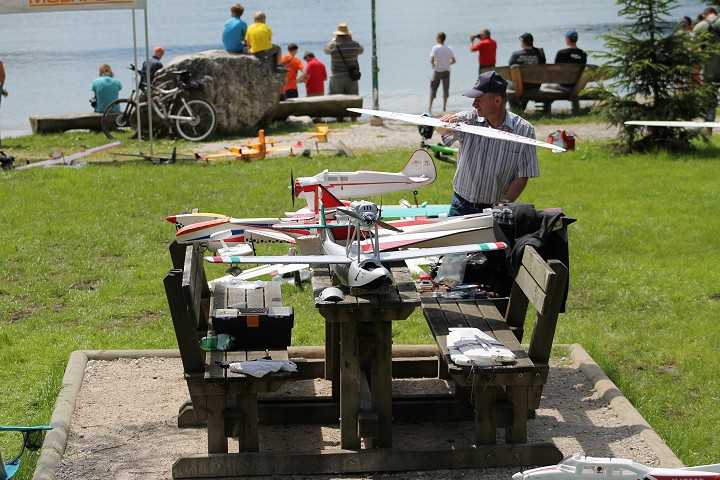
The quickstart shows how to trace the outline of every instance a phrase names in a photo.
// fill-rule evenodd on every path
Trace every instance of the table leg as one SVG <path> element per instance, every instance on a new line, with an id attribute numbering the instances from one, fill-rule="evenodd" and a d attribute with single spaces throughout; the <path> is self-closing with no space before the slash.
<path id="1" fill-rule="evenodd" d="M 341 322 L 340 327 L 340 385 L 340 414 L 341 448 L 346 449 L 360 449 L 361 441 L 357 432 L 357 418 L 360 405 L 360 365 L 356 340 L 358 330 L 356 322 Z"/>
<path id="2" fill-rule="evenodd" d="M 372 327 L 376 340 L 375 356 L 371 363 L 371 378 L 370 387 L 372 395 L 372 409 L 378 415 L 379 428 L 378 437 L 373 443 L 373 447 L 388 448 L 392 447 L 392 326 L 390 322 L 374 322 Z"/>
<path id="3" fill-rule="evenodd" d="M 208 446 L 208 453 L 228 453 L 228 441 L 225 435 L 224 424 L 224 413 L 226 409 L 227 399 L 224 393 L 219 395 L 211 395 L 207 397 L 207 424 Z"/>
<path id="4" fill-rule="evenodd" d="M 493 419 L 493 404 L 495 400 L 495 388 L 488 388 L 475 386 L 473 389 L 475 405 L 475 423 L 476 445 L 490 445 L 496 443 L 496 431 Z"/>
<path id="5" fill-rule="evenodd" d="M 513 420 L 512 427 L 506 429 L 506 443 L 527 443 L 527 421 L 529 406 L 529 398 L 528 391 L 529 387 L 525 386 L 507 386 L 509 399 L 513 405 Z"/>

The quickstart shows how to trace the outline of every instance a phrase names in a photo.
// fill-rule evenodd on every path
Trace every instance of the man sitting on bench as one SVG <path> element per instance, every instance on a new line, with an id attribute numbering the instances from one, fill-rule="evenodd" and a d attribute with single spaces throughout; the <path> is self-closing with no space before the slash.
<path id="1" fill-rule="evenodd" d="M 568 48 L 559 50 L 556 55 L 555 60 L 555 64 L 587 64 L 587 55 L 585 51 L 577 47 L 576 43 L 578 39 L 578 34 L 575 29 L 570 29 L 565 34 L 565 41 Z M 573 88 L 575 84 L 553 84 L 546 87 L 548 88 L 570 92 Z"/>

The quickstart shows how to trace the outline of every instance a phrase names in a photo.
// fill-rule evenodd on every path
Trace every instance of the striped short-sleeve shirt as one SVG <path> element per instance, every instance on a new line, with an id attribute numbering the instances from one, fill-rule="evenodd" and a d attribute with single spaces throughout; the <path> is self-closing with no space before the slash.
<path id="1" fill-rule="evenodd" d="M 514 179 L 520 177 L 532 178 L 540 176 L 536 146 L 501 140 L 460 132 L 441 136 L 446 147 L 459 140 L 460 146 L 456 172 L 453 181 L 453 190 L 468 202 L 491 204 L 500 201 Z M 535 139 L 535 131 L 531 124 L 516 114 L 507 110 L 503 122 L 498 129 Z M 490 127 L 484 117 L 479 117 L 474 109 L 456 114 L 460 121 L 471 125 Z"/>
<path id="2" fill-rule="evenodd" d="M 349 38 L 341 37 L 330 42 L 324 48 L 324 52 L 331 56 L 331 71 L 333 75 L 347 75 L 349 71 L 348 66 L 358 66 L 358 56 L 364 52 L 364 48 L 357 42 Z"/>

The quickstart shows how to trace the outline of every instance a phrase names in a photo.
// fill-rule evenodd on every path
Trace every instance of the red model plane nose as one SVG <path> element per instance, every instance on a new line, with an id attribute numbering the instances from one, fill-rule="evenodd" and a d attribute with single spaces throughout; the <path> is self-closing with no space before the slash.
<path id="1" fill-rule="evenodd" d="M 176 216 L 174 215 L 172 216 L 170 216 L 166 217 L 166 220 L 171 223 L 175 224 L 176 222 Z"/>
<path id="2" fill-rule="evenodd" d="M 300 195 L 303 191 L 303 189 L 297 179 L 294 184 L 294 193 L 295 197 L 299 198 Z"/>

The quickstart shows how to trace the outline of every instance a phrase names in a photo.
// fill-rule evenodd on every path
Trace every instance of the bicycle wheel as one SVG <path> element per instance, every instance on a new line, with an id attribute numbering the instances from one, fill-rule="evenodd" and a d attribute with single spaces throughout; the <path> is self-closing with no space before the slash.
<path id="1" fill-rule="evenodd" d="M 178 110 L 177 115 L 183 117 L 190 117 L 190 120 L 180 119 L 175 119 L 175 125 L 177 133 L 183 138 L 190 141 L 202 141 L 208 138 L 214 133 L 217 126 L 217 119 L 216 112 L 213 106 L 205 100 L 197 99 L 187 100 Z"/>
<path id="2" fill-rule="evenodd" d="M 107 137 L 111 139 L 124 140 L 134 138 L 137 128 L 137 107 L 135 102 L 128 99 L 120 99 L 111 103 L 106 109 L 103 114 L 102 121 L 102 128 Z"/>

